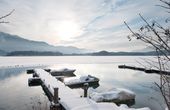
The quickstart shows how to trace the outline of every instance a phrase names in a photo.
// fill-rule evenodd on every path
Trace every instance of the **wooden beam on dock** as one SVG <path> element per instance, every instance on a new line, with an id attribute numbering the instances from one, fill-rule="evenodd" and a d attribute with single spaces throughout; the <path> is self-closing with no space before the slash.
<path id="1" fill-rule="evenodd" d="M 28 71 L 27 69 L 27 74 L 33 74 L 35 72 L 34 69 L 29 69 Z"/>
<path id="2" fill-rule="evenodd" d="M 165 75 L 170 75 L 170 72 L 168 71 L 162 71 L 154 69 L 148 69 L 139 67 L 131 66 L 123 65 L 119 65 L 118 68 L 123 69 L 130 69 L 135 70 L 142 71 L 146 73 L 153 73 Z"/>

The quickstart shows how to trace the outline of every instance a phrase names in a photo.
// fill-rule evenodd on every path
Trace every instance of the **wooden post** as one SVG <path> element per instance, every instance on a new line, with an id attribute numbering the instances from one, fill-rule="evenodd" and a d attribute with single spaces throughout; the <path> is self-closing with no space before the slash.
<path id="1" fill-rule="evenodd" d="M 54 88 L 54 98 L 53 99 L 55 104 L 58 104 L 58 88 Z"/>
<path id="2" fill-rule="evenodd" d="M 87 83 L 85 83 L 84 86 L 83 90 L 84 88 L 84 97 L 87 97 L 88 87 L 89 89 L 89 84 Z"/>
<path id="3" fill-rule="evenodd" d="M 54 88 L 54 92 L 53 101 L 55 103 L 50 106 L 50 110 L 61 110 L 60 105 L 58 99 L 59 101 L 58 92 L 58 88 Z"/>
<path id="4" fill-rule="evenodd" d="M 32 77 L 36 77 L 37 76 L 36 73 L 31 74 L 34 76 Z"/>

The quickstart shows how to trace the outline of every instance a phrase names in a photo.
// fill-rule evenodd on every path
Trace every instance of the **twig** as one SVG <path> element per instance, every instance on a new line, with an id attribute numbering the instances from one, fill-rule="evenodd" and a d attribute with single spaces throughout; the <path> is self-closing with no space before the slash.
<path id="1" fill-rule="evenodd" d="M 1 17 L 0 16 L 0 20 L 1 20 L 11 15 L 15 10 L 14 8 L 11 12 Z M 8 23 L 10 22 L 4 21 L 0 21 L 0 23 Z"/>

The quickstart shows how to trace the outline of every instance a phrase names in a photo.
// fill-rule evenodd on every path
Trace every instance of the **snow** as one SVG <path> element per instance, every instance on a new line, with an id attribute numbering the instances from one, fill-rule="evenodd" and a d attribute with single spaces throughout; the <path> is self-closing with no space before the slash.
<path id="1" fill-rule="evenodd" d="M 47 72 L 42 69 L 35 69 L 36 74 L 39 76 L 46 86 L 46 88 L 47 86 L 52 94 L 54 93 L 54 92 L 53 88 L 58 87 L 59 89 L 59 96 L 60 98 L 59 103 L 63 105 L 63 107 L 67 110 L 99 110 L 150 110 L 149 108 L 145 108 L 137 109 L 129 108 L 125 105 L 121 105 L 120 107 L 113 103 L 97 103 L 94 101 L 88 98 L 81 97 L 74 91 L 66 86 L 61 82 L 59 81 L 54 77 Z M 119 89 L 122 90 L 124 89 Z"/>
<path id="2" fill-rule="evenodd" d="M 97 103 L 97 105 L 93 106 L 85 105 L 76 107 L 73 109 L 71 110 L 120 110 L 116 104 L 112 103 Z"/>
<path id="3" fill-rule="evenodd" d="M 147 107 L 137 109 L 133 108 L 129 108 L 127 105 L 123 104 L 119 106 L 118 106 L 114 103 L 99 103 L 95 106 L 89 106 L 87 105 L 79 106 L 71 110 L 111 110 L 109 109 L 114 110 L 151 110 Z"/>
<path id="4" fill-rule="evenodd" d="M 62 68 L 58 69 L 54 68 L 52 68 L 50 72 L 74 72 L 76 70 L 74 69 Z"/>
<path id="5" fill-rule="evenodd" d="M 168 107 L 166 107 L 165 110 L 168 110 Z"/>
<path id="6" fill-rule="evenodd" d="M 93 106 L 97 106 L 98 104 L 92 100 L 88 98 L 81 98 L 77 92 L 73 91 L 69 88 L 59 81 L 54 77 L 52 76 L 47 72 L 41 69 L 35 69 L 35 71 L 37 74 L 48 88 L 49 88 L 50 92 L 53 94 L 54 91 L 53 90 L 54 87 L 58 87 L 59 89 L 59 97 L 61 98 L 60 102 L 64 107 L 65 108 L 67 109 L 65 110 L 75 110 L 73 109 L 79 106 L 85 105 L 93 107 Z M 108 110 L 112 110 L 112 108 L 108 108 Z"/>
<path id="7" fill-rule="evenodd" d="M 92 88 L 89 88 L 89 97 L 91 97 L 91 99 L 97 102 L 107 101 L 111 101 L 115 100 L 124 101 L 128 100 L 135 99 L 135 93 L 129 90 L 121 88 L 114 88 L 107 91 L 101 92 L 97 92 L 97 90 Z"/>
<path id="8" fill-rule="evenodd" d="M 146 107 L 137 109 L 133 108 L 129 108 L 127 105 L 123 104 L 122 103 L 119 107 L 120 110 L 152 110 L 150 108 Z"/>
<path id="9" fill-rule="evenodd" d="M 93 81 L 94 79 L 94 78 L 89 76 L 89 75 L 85 76 L 75 77 L 66 78 L 65 77 L 64 82 L 67 86 L 67 84 L 74 84 L 84 82 Z"/>

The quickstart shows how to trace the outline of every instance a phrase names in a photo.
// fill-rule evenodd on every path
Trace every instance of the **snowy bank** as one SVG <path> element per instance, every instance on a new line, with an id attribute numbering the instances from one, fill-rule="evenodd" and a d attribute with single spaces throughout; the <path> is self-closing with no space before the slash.
<path id="1" fill-rule="evenodd" d="M 109 109 L 114 110 L 151 110 L 147 107 L 137 109 L 135 108 L 130 108 L 126 105 L 125 104 L 118 106 L 114 103 L 110 104 L 112 103 L 98 103 L 97 106 L 82 105 L 74 108 L 75 109 L 70 109 L 73 110 L 111 110 Z"/>
<path id="2" fill-rule="evenodd" d="M 131 100 L 135 99 L 135 93 L 129 90 L 121 88 L 114 88 L 106 91 L 100 92 L 99 93 L 96 89 L 90 88 L 89 89 L 89 97 L 93 100 L 97 102 L 111 102 L 109 101 L 115 102 L 119 102 L 124 101 Z"/>
<path id="3" fill-rule="evenodd" d="M 141 108 L 135 109 L 137 108 L 130 108 L 126 105 L 124 104 L 122 104 L 120 105 L 118 110 L 151 110 L 151 109 L 147 107 Z"/>

